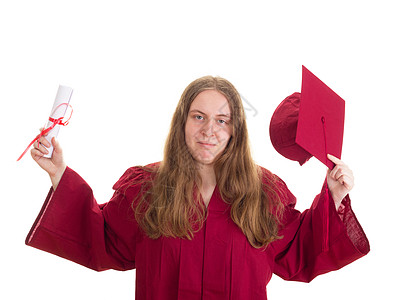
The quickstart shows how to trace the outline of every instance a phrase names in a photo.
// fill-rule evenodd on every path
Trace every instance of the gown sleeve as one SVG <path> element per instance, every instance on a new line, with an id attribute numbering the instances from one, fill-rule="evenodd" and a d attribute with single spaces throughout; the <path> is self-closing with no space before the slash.
<path id="1" fill-rule="evenodd" d="M 101 271 L 108 269 L 127 270 L 135 268 L 135 249 L 136 241 L 140 233 L 131 208 L 132 198 L 127 196 L 126 190 L 130 182 L 143 176 L 143 172 L 136 167 L 128 169 L 114 186 L 115 191 L 111 200 L 103 205 L 98 205 L 88 184 L 68 166 L 55 192 L 51 188 L 43 206 L 25 241 L 27 245 L 40 249 L 77 263 L 94 270 Z M 130 195 L 139 193 L 140 185 L 132 185 Z"/>
<path id="2" fill-rule="evenodd" d="M 311 208 L 301 213 L 294 208 L 296 199 L 281 180 L 285 197 L 284 201 L 286 205 L 280 234 L 283 238 L 271 244 L 275 253 L 273 272 L 285 280 L 309 282 L 317 276 L 332 271 L 337 270 L 367 254 L 370 249 L 368 240 L 351 207 L 350 199 L 348 195 L 344 198 L 338 212 L 325 181 L 321 193 L 315 198 Z"/>

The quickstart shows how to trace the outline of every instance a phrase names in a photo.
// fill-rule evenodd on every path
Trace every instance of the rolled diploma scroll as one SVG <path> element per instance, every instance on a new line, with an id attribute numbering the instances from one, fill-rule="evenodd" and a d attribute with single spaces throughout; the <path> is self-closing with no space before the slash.
<path id="1" fill-rule="evenodd" d="M 73 89 L 67 86 L 59 85 L 59 86 L 51 113 L 50 118 L 57 119 L 65 116 L 66 110 L 67 112 L 68 105 L 61 105 L 62 103 L 69 103 L 72 95 Z M 50 152 L 47 154 L 43 157 L 51 158 L 53 151 L 53 147 L 50 140 L 54 137 L 57 137 L 61 126 L 57 124 L 53 129 L 49 131 L 49 133 L 45 136 L 46 140 L 50 142 L 51 146 L 46 149 Z M 47 124 L 46 128 L 50 127 L 53 123 L 49 120 Z M 62 106 L 58 107 L 60 105 Z"/>

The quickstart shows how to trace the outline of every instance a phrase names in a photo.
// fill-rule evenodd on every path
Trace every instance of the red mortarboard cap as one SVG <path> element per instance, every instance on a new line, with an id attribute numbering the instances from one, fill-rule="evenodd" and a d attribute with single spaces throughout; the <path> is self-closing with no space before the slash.
<path id="1" fill-rule="evenodd" d="M 331 169 L 335 166 L 327 157 L 328 153 L 340 158 L 343 139 L 344 126 L 345 104 L 344 100 L 341 98 L 319 79 L 303 66 L 302 73 L 302 88 L 301 95 L 296 93 L 286 98 L 277 108 L 271 120 L 270 129 L 270 135 L 272 143 L 277 151 L 284 156 L 290 159 L 299 161 L 301 165 L 305 162 L 313 155 Z M 295 137 L 293 142 L 293 135 L 294 129 L 296 132 Z M 300 107 L 295 103 L 300 101 Z M 286 105 L 290 109 L 283 109 Z M 289 142 L 277 142 L 277 140 Z M 286 118 L 286 122 L 281 121 Z M 288 143 L 292 143 L 289 148 Z M 307 152 L 309 156 L 305 156 Z M 299 99 L 294 101 L 295 98 Z"/>
<path id="2" fill-rule="evenodd" d="M 285 157 L 292 160 L 297 161 L 302 165 L 312 157 L 312 155 L 301 147 L 296 142 L 296 137 L 301 94 L 297 92 L 284 99 L 276 109 L 271 119 L 270 126 L 270 137 L 272 144 L 276 150 L 278 152 Z"/>
<path id="3" fill-rule="evenodd" d="M 305 149 L 331 169 L 335 166 L 327 157 L 327 153 L 337 157 L 341 158 L 344 128 L 345 110 L 345 101 L 307 69 L 303 65 L 302 72 L 302 82 L 301 101 L 296 138 L 296 143 Z"/>

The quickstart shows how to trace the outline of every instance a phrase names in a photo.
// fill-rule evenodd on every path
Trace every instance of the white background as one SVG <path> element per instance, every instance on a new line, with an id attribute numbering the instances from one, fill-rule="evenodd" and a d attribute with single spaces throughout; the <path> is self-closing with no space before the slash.
<path id="1" fill-rule="evenodd" d="M 1 151 L 1 202 L 0 233 L 1 299 L 130 299 L 134 299 L 135 271 L 124 272 L 110 271 L 98 273 L 24 245 L 25 238 L 40 209 L 50 186 L 49 178 L 32 160 L 29 154 L 17 163 L 17 158 L 48 118 L 59 83 L 75 88 L 71 102 L 74 112 L 70 125 L 61 129 L 60 138 L 68 165 L 80 173 L 92 187 L 99 203 L 107 202 L 112 194 L 112 185 L 128 167 L 160 160 L 171 117 L 183 89 L 195 78 L 205 75 L 220 75 L 230 80 L 251 105 L 247 117 L 254 157 L 257 162 L 282 177 L 297 197 L 299 210 L 307 209 L 324 181 L 325 167 L 314 158 L 302 167 L 280 156 L 271 146 L 268 131 L 269 120 L 275 108 L 287 95 L 300 90 L 302 63 L 346 100 L 346 123 L 342 159 L 355 171 L 356 185 L 351 194 L 354 209 L 371 243 L 371 253 L 341 270 L 318 277 L 310 284 L 286 282 L 275 276 L 268 286 L 268 299 L 399 299 L 397 271 L 400 267 L 398 253 L 399 168 L 398 141 L 400 127 L 398 122 L 400 70 L 399 27 L 398 4 L 393 1 L 255 1 L 74 1 L 27 1 L 1 1 L 0 7 Z"/>

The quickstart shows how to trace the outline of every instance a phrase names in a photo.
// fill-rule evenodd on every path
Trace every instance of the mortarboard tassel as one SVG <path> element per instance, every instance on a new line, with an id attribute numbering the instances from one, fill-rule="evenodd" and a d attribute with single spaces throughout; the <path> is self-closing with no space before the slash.
<path id="1" fill-rule="evenodd" d="M 323 242 L 322 251 L 325 252 L 329 250 L 329 192 L 327 183 L 327 179 L 326 179 L 324 184 L 325 188 L 324 199 L 323 198 L 324 203 L 323 214 Z M 326 121 L 324 116 L 322 116 L 321 119 L 324 136 L 324 140 L 325 158 L 326 162 L 328 161 L 327 154 L 327 149 L 326 128 Z"/>

